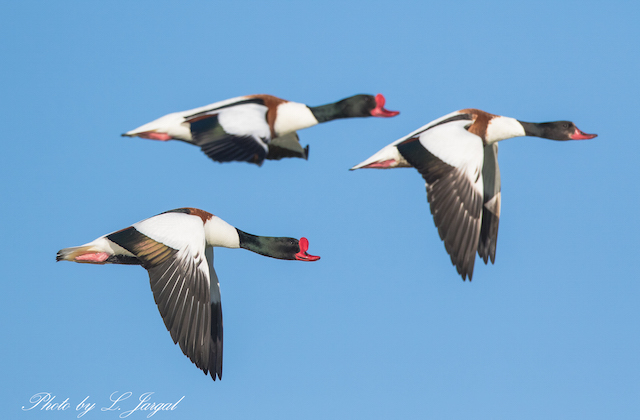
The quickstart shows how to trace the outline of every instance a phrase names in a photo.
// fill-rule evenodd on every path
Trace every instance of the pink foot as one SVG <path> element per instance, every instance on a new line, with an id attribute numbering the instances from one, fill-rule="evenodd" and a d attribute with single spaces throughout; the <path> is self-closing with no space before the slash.
<path id="1" fill-rule="evenodd" d="M 89 253 L 85 254 L 75 257 L 75 260 L 78 261 L 94 262 L 98 263 L 103 262 L 107 260 L 109 256 L 109 254 L 103 252 L 99 252 L 97 253 Z"/>
<path id="2" fill-rule="evenodd" d="M 173 138 L 172 137 L 165 133 L 160 133 L 149 131 L 150 132 L 145 132 L 137 134 L 139 137 L 148 139 L 164 141 L 170 140 Z"/>
<path id="3" fill-rule="evenodd" d="M 396 161 L 392 159 L 388 160 L 379 162 L 375 162 L 365 166 L 362 168 L 382 168 L 382 169 L 391 167 L 392 165 L 396 163 Z"/>

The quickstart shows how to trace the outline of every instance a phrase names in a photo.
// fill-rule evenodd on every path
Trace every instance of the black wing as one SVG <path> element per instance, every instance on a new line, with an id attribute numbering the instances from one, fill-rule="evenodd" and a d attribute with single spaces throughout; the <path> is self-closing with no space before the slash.
<path id="1" fill-rule="evenodd" d="M 191 249 L 187 246 L 178 250 L 156 241 L 141 233 L 133 227 L 110 234 L 107 238 L 134 254 L 140 261 L 149 274 L 151 288 L 160 313 L 174 342 L 178 344 L 185 355 L 206 374 L 210 371 L 212 379 L 221 378 L 222 370 L 222 321 L 219 290 L 216 276 L 215 283 L 216 293 L 212 297 L 210 273 L 204 249 Z"/>
<path id="2" fill-rule="evenodd" d="M 300 145 L 298 136 L 296 132 L 293 132 L 282 136 L 275 138 L 270 142 L 268 154 L 266 158 L 270 160 L 278 160 L 284 158 L 294 157 L 299 158 L 308 159 L 309 146 L 308 145 L 304 148 Z"/>
<path id="3" fill-rule="evenodd" d="M 192 137 L 195 144 L 200 147 L 203 152 L 212 159 L 219 162 L 240 161 L 244 161 L 256 164 L 261 165 L 267 155 L 268 149 L 267 143 L 269 138 L 258 138 L 252 135 L 237 135 L 227 133 L 219 122 L 219 115 L 209 115 L 204 118 L 199 119 L 190 123 Z"/>
<path id="4" fill-rule="evenodd" d="M 482 224 L 478 246 L 478 254 L 483 259 L 486 265 L 490 257 L 491 262 L 494 263 L 497 243 L 498 228 L 501 208 L 501 185 L 500 174 L 497 157 L 498 151 L 498 145 L 494 143 L 493 145 L 488 145 L 484 147 L 483 179 L 484 185 L 484 198 L 483 207 Z"/>
<path id="5" fill-rule="evenodd" d="M 402 156 L 421 173 L 426 182 L 427 197 L 430 204 L 430 209 L 440 236 L 444 242 L 445 248 L 462 279 L 472 278 L 476 252 L 480 230 L 482 211 L 482 195 L 477 188 L 478 182 L 482 182 L 479 172 L 476 179 L 470 178 L 470 174 L 454 166 L 447 164 L 424 147 L 420 141 L 419 137 L 412 137 L 399 144 L 397 147 Z"/>

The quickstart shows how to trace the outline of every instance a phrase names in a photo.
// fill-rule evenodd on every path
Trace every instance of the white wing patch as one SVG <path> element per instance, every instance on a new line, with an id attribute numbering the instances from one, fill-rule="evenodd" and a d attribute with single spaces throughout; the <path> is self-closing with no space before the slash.
<path id="1" fill-rule="evenodd" d="M 406 135 L 390 144 L 389 146 L 396 145 L 410 138 L 414 137 L 418 134 L 424 132 L 428 130 L 432 127 L 445 120 L 455 116 L 463 114 L 459 111 L 455 111 L 451 113 L 434 120 Z M 467 121 L 467 124 L 471 123 L 471 121 Z"/>
<path id="2" fill-rule="evenodd" d="M 225 132 L 232 135 L 241 136 L 251 136 L 258 139 L 269 141 L 271 137 L 271 133 L 266 119 L 267 107 L 257 104 L 250 103 L 222 109 L 218 114 L 218 122 Z"/>
<path id="3" fill-rule="evenodd" d="M 446 123 L 428 130 L 421 134 L 419 138 L 422 145 L 430 152 L 444 162 L 459 169 L 467 174 L 471 179 L 472 183 L 476 183 L 482 169 L 484 154 L 482 140 L 477 136 L 467 131 L 465 127 L 469 125 L 469 121 L 461 120 Z"/>
<path id="4" fill-rule="evenodd" d="M 132 226 L 141 233 L 154 240 L 172 248 L 178 250 L 188 247 L 195 250 L 204 249 L 205 243 L 205 235 L 202 218 L 184 213 L 170 212 L 155 216 L 137 223 Z"/>

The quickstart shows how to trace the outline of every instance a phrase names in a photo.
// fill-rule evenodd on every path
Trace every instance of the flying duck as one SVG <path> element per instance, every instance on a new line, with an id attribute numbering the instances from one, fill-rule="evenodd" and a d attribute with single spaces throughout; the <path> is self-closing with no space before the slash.
<path id="1" fill-rule="evenodd" d="M 265 159 L 277 160 L 287 157 L 308 158 L 308 145 L 304 149 L 300 144 L 296 131 L 321 123 L 342 118 L 367 117 L 392 117 L 398 115 L 398 111 L 389 111 L 384 108 L 385 98 L 381 93 L 375 96 L 360 94 L 330 104 L 314 107 L 281 99 L 270 95 L 259 94 L 233 98 L 198 108 L 169 114 L 121 135 L 124 136 L 160 140 L 179 140 L 198 146 L 208 156 L 217 162 L 244 161 L 261 165 Z"/>
<path id="2" fill-rule="evenodd" d="M 489 257 L 494 264 L 501 203 L 500 188 L 500 174 L 497 158 L 499 141 L 518 136 L 532 136 L 561 141 L 591 139 L 597 135 L 583 133 L 571 121 L 560 121 L 541 123 L 530 123 L 473 109 L 463 109 L 437 119 L 385 147 L 369 158 L 351 169 L 371 168 L 382 169 L 405 167 L 415 167 L 426 181 L 427 196 L 437 229 L 453 264 L 463 279 L 472 279 L 476 251 L 487 265 Z"/>
<path id="3" fill-rule="evenodd" d="M 84 245 L 60 250 L 57 254 L 57 261 L 67 261 L 96 264 L 119 264 L 140 265 L 148 271 L 152 291 L 165 325 L 175 343 L 179 343 L 183 352 L 205 375 L 209 372 L 214 381 L 222 376 L 223 326 L 219 282 L 213 266 L 213 247 L 243 248 L 268 257 L 287 260 L 317 261 L 320 257 L 307 254 L 308 244 L 307 238 L 269 237 L 251 235 L 233 227 L 221 219 L 205 211 L 193 208 L 181 208 L 165 212 L 99 238 Z"/>

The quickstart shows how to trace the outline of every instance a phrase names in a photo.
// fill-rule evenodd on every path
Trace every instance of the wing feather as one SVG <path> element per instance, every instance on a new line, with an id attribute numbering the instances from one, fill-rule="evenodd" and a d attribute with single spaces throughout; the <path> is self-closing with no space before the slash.
<path id="1" fill-rule="evenodd" d="M 146 220 L 121 231 L 108 235 L 107 238 L 133 254 L 141 261 L 143 266 L 149 273 L 150 283 L 154 298 L 166 327 L 175 343 L 179 344 L 182 351 L 197 367 L 210 374 L 213 379 L 221 378 L 222 350 L 222 322 L 219 289 L 217 275 L 214 280 L 215 288 L 211 283 L 211 273 L 215 273 L 212 266 L 212 252 L 210 248 L 205 249 L 204 232 L 201 218 L 181 213 L 165 213 Z M 212 312 L 212 297 L 217 303 L 216 311 Z M 214 330 L 211 325 L 216 325 L 215 336 L 210 335 Z"/>
<path id="2" fill-rule="evenodd" d="M 501 207 L 501 183 L 500 174 L 497 157 L 498 153 L 498 146 L 495 142 L 493 145 L 488 145 L 484 147 L 484 163 L 483 168 L 484 190 L 483 211 L 482 224 L 478 246 L 478 254 L 484 260 L 485 264 L 490 260 L 494 264 L 496 251 L 498 230 Z"/>
<path id="3" fill-rule="evenodd" d="M 209 247 L 206 251 L 206 256 L 209 263 L 210 277 L 210 299 L 208 309 L 212 315 L 207 320 L 210 330 L 210 338 L 209 343 L 211 350 L 209 353 L 209 366 L 214 369 L 220 379 L 222 375 L 223 347 L 223 323 L 221 303 L 221 296 L 218 277 L 214 269 L 213 260 L 213 249 Z"/>
<path id="4" fill-rule="evenodd" d="M 299 137 L 296 132 L 292 132 L 283 136 L 277 137 L 270 141 L 268 154 L 266 159 L 273 160 L 278 160 L 291 157 L 302 158 L 306 160 L 308 159 L 308 152 L 309 148 L 308 144 L 304 149 L 299 142 Z"/>
<path id="5" fill-rule="evenodd" d="M 457 118 L 441 124 L 433 126 L 405 140 L 397 145 L 398 150 L 405 159 L 420 172 L 426 183 L 427 197 L 434 220 L 440 236 L 444 242 L 445 248 L 462 279 L 472 279 L 475 257 L 480 231 L 480 223 L 482 215 L 482 151 L 481 140 L 476 136 L 466 131 L 464 127 L 470 123 L 463 118 Z"/>
<path id="6" fill-rule="evenodd" d="M 185 121 L 189 123 L 194 144 L 200 147 L 204 153 L 212 159 L 219 162 L 236 161 L 245 161 L 260 165 L 267 155 L 272 133 L 266 119 L 267 107 L 258 103 L 241 103 L 241 104 L 195 115 Z"/>

